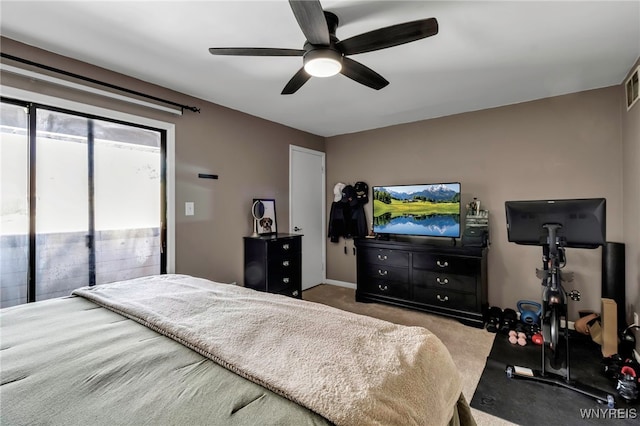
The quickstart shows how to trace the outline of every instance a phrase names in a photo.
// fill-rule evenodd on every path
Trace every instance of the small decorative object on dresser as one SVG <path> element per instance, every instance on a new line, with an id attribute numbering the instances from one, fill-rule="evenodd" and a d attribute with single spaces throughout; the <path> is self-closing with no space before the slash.
<path id="1" fill-rule="evenodd" d="M 355 239 L 357 249 L 357 280 L 356 301 L 361 302 L 380 302 L 415 309 L 447 316 L 457 319 L 464 324 L 482 328 L 488 303 L 487 270 L 487 248 L 475 247 L 455 247 L 396 241 L 387 241 L 368 239 Z"/>
<path id="2" fill-rule="evenodd" d="M 275 199 L 253 199 L 252 213 L 254 220 L 254 233 L 252 236 L 257 236 L 254 234 L 264 235 L 274 234 L 277 233 L 277 226 L 275 204 Z"/>
<path id="3" fill-rule="evenodd" d="M 301 234 L 280 234 L 263 235 L 256 237 L 244 237 L 244 283 L 245 287 L 267 292 L 281 294 L 297 298 L 302 298 L 301 279 Z"/>
<path id="4" fill-rule="evenodd" d="M 471 213 L 471 209 L 469 209 L 465 219 L 465 228 L 462 235 L 462 245 L 466 247 L 487 247 L 489 244 L 489 210 L 478 210 L 474 213 Z M 479 201 L 477 201 L 477 202 L 479 206 Z"/>

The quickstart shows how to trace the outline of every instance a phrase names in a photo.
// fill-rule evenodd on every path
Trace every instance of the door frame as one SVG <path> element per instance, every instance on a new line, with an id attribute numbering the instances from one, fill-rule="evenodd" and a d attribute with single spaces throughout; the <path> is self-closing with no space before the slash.
<path id="1" fill-rule="evenodd" d="M 32 102 L 46 106 L 80 112 L 109 119 L 137 124 L 148 127 L 152 127 L 166 131 L 166 222 L 166 236 L 167 240 L 166 267 L 167 274 L 175 273 L 175 149 L 175 124 L 87 104 L 8 86 L 0 86 L 0 96 L 25 102 Z"/>
<path id="2" fill-rule="evenodd" d="M 292 189 L 293 151 L 296 151 L 313 155 L 319 155 L 322 161 L 321 178 L 321 213 L 322 229 L 326 231 L 326 153 L 324 152 L 290 144 L 289 147 L 289 232 L 294 233 L 292 220 L 293 216 Z M 326 274 L 327 270 L 326 265 L 326 238 L 322 238 L 321 241 L 322 248 L 321 249 L 321 258 L 322 282 L 326 282 Z"/>

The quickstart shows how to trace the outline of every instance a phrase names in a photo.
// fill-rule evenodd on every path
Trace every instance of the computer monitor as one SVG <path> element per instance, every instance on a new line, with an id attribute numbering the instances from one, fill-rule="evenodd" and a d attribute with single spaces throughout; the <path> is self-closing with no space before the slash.
<path id="1" fill-rule="evenodd" d="M 578 248 L 595 248 L 606 243 L 606 200 L 602 198 L 587 199 L 536 200 L 528 201 L 509 201 L 505 202 L 508 235 L 508 240 L 517 244 L 528 245 L 547 245 L 547 230 L 542 225 L 549 224 L 557 224 L 561 225 L 557 232 L 557 236 L 561 238 L 563 246 Z"/>

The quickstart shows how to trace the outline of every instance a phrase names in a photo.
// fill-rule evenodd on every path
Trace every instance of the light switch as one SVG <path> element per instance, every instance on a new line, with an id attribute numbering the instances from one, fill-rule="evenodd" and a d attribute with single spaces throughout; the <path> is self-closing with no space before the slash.
<path id="1" fill-rule="evenodd" d="M 193 216 L 195 211 L 194 202 L 186 202 L 185 205 L 185 216 Z"/>

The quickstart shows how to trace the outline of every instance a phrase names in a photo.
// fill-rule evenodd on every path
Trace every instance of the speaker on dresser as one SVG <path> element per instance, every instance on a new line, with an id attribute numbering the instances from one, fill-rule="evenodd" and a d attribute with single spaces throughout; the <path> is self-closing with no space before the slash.
<path id="1" fill-rule="evenodd" d="M 622 330 L 626 327 L 625 302 L 625 247 L 624 243 L 612 242 L 606 242 L 602 251 L 602 293 L 601 297 L 614 300 L 617 306 L 617 318 L 618 330 Z"/>

